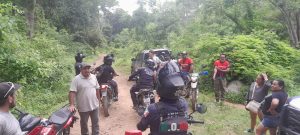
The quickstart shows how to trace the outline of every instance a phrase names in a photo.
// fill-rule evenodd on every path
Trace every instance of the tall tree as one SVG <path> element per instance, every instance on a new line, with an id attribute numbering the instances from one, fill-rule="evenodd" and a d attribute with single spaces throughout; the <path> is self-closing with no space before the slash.
<path id="1" fill-rule="evenodd" d="M 282 17 L 280 18 L 283 18 L 282 21 L 281 21 L 286 28 L 288 32 L 290 41 L 292 46 L 296 48 L 300 48 L 300 1 L 290 0 L 269 0 L 272 4 L 280 10 Z"/>

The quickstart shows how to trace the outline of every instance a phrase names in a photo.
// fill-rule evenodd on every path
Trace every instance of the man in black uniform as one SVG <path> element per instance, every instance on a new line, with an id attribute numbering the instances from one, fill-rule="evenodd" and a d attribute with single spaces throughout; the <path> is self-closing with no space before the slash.
<path id="1" fill-rule="evenodd" d="M 176 91 L 184 86 L 184 81 L 181 76 L 178 72 L 167 72 L 169 73 L 164 72 L 164 67 L 159 71 L 158 78 L 158 88 L 157 92 L 160 97 L 159 103 L 150 104 L 146 110 L 141 120 L 137 125 L 137 129 L 144 131 L 150 126 L 150 135 L 186 135 L 187 133 L 188 126 L 186 118 L 187 114 L 188 107 L 187 103 L 184 99 L 179 97 Z M 165 116 L 168 116 L 167 121 Z M 182 123 L 185 125 L 180 125 Z"/>
<path id="2" fill-rule="evenodd" d="M 114 76 L 118 76 L 118 75 L 115 71 L 112 66 L 113 58 L 110 56 L 105 56 L 104 59 L 104 64 L 101 65 L 95 69 L 96 73 L 96 75 L 98 82 L 100 85 L 104 83 L 108 83 L 113 89 L 115 94 L 114 101 L 118 101 L 118 86 L 116 82 L 113 79 Z"/>
<path id="3" fill-rule="evenodd" d="M 78 52 L 76 56 L 75 54 L 75 60 L 76 62 L 74 66 L 75 68 L 75 75 L 81 74 L 80 73 L 81 64 L 82 62 L 84 57 L 85 59 L 85 55 L 81 52 Z"/>
<path id="4" fill-rule="evenodd" d="M 143 67 L 139 69 L 130 76 L 128 80 L 132 80 L 134 77 L 139 76 L 138 82 L 134 85 L 132 87 L 130 90 L 131 97 L 133 104 L 133 105 L 134 110 L 137 106 L 137 102 L 135 97 L 135 92 L 137 92 L 141 89 L 152 89 L 154 87 L 154 83 L 155 75 L 156 74 L 154 70 L 155 62 L 154 64 L 153 60 L 150 59 L 145 62 L 146 67 Z"/>

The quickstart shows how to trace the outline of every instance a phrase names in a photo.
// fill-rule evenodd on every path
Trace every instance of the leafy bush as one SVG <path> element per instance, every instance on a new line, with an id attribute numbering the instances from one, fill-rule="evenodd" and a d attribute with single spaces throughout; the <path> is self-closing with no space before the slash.
<path id="1" fill-rule="evenodd" d="M 74 75 L 74 56 L 78 50 L 80 50 L 86 53 L 91 53 L 91 48 L 83 44 L 73 42 L 71 36 L 67 34 L 64 30 L 57 32 L 55 28 L 50 26 L 49 25 L 46 19 L 40 18 L 44 15 L 38 15 L 38 27 L 41 31 L 35 33 L 35 36 L 32 40 L 27 38 L 24 24 L 26 24 L 24 19 L 21 14 L 11 15 L 10 11 L 12 8 L 11 4 L 0 4 L 0 29 L 1 33 L 0 50 L 0 81 L 8 81 L 20 83 L 23 86 L 21 91 L 18 91 L 18 107 L 24 108 L 28 112 L 38 115 L 47 115 L 68 101 L 68 97 L 69 83 Z"/>

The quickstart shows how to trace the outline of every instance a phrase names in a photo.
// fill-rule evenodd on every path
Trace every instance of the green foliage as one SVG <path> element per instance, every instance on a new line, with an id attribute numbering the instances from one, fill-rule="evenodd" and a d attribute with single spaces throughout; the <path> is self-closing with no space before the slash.
<path id="1" fill-rule="evenodd" d="M 19 91 L 18 98 L 18 106 L 33 114 L 40 115 L 47 115 L 67 101 L 67 95 L 69 87 L 69 82 L 74 73 L 73 65 L 74 63 L 74 56 L 79 49 L 87 53 L 91 52 L 91 49 L 82 44 L 72 42 L 72 37 L 63 31 L 57 32 L 54 28 L 49 26 L 47 20 L 43 18 L 43 14 L 38 11 L 37 18 L 39 18 L 37 24 L 38 31 L 33 39 L 29 40 L 25 33 L 25 21 L 20 11 L 13 16 L 9 9 L 13 9 L 9 6 L 2 6 L 3 4 L 0 5 L 2 11 L 8 11 L 0 13 L 0 28 L 2 34 L 1 37 L 2 41 L 0 43 L 0 81 L 9 81 L 19 83 L 23 86 L 21 91 Z"/>

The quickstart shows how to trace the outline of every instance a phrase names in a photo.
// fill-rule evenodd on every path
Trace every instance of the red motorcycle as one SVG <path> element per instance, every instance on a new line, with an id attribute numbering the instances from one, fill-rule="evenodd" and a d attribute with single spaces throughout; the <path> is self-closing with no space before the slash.
<path id="1" fill-rule="evenodd" d="M 48 119 L 37 117 L 19 110 L 17 108 L 16 111 L 20 113 L 19 114 L 18 120 L 20 124 L 20 126 L 23 132 L 27 132 L 27 135 L 69 135 L 70 133 L 70 127 L 73 127 L 73 125 L 78 118 L 75 116 L 75 112 L 71 112 L 68 110 L 68 106 L 63 106 L 65 107 L 61 108 L 53 113 L 51 115 Z"/>

